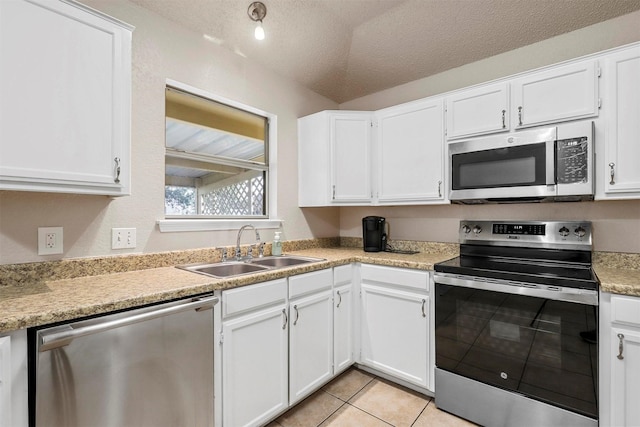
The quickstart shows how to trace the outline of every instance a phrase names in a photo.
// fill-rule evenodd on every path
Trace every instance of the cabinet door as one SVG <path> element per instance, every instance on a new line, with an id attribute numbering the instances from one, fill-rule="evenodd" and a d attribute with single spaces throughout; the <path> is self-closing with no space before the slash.
<path id="1" fill-rule="evenodd" d="M 0 130 L 0 189 L 119 195 L 128 194 L 129 190 L 131 31 L 115 21 L 77 5 L 61 1 L 25 0 L 0 1 Z"/>
<path id="2" fill-rule="evenodd" d="M 330 115 L 330 127 L 332 154 L 332 202 L 337 203 L 365 203 L 371 200 L 370 170 L 371 148 L 371 113 L 339 113 L 335 112 Z"/>
<path id="3" fill-rule="evenodd" d="M 512 115 L 514 123 L 514 128 L 525 127 L 543 124 L 597 116 L 598 112 L 598 97 L 597 64 L 594 60 L 558 67 L 545 71 L 531 74 L 512 81 Z"/>
<path id="4" fill-rule="evenodd" d="M 354 316 L 354 295 L 352 282 L 348 284 L 336 287 L 334 291 L 334 372 L 337 373 L 346 369 L 354 363 L 354 339 L 353 334 Z"/>
<path id="5" fill-rule="evenodd" d="M 316 294 L 290 302 L 289 311 L 291 325 L 290 330 L 289 348 L 290 354 L 290 377 L 289 381 L 290 389 L 290 404 L 294 404 L 318 388 L 333 376 L 333 317 L 332 294 L 331 289 Z"/>
<path id="6" fill-rule="evenodd" d="M 444 109 L 442 100 L 430 100 L 426 102 L 420 102 L 405 106 L 395 107 L 383 110 L 377 114 L 378 138 L 378 189 L 377 198 L 379 203 L 444 201 L 444 146 L 443 142 L 444 126 Z"/>
<path id="7" fill-rule="evenodd" d="M 640 425 L 640 390 L 640 330 L 635 330 L 623 328 L 613 328 L 611 338 L 611 361 L 611 426 L 636 426 Z M 623 356 L 622 360 L 617 356 Z"/>
<path id="8" fill-rule="evenodd" d="M 407 381 L 423 387 L 429 387 L 428 380 L 428 333 L 429 305 L 428 296 L 394 289 L 370 285 L 363 283 L 361 287 L 362 310 L 361 315 L 361 334 L 362 346 L 361 363 Z"/>
<path id="9" fill-rule="evenodd" d="M 507 83 L 496 83 L 457 93 L 448 97 L 446 102 L 447 126 L 447 139 L 453 139 L 462 137 L 506 131 L 509 129 L 509 88 Z"/>
<path id="10" fill-rule="evenodd" d="M 11 377 L 11 339 L 9 336 L 0 337 L 0 427 L 8 427 L 12 426 L 12 419 L 11 415 L 12 409 L 11 388 L 12 384 Z"/>
<path id="11" fill-rule="evenodd" d="M 279 305 L 274 307 L 262 310 L 231 320 L 223 321 L 222 365 L 223 425 L 228 426 L 253 426 L 262 425 L 269 419 L 288 407 L 288 321 L 285 305 Z"/>
<path id="12" fill-rule="evenodd" d="M 603 183 L 605 193 L 604 198 L 640 197 L 640 169 L 638 165 L 640 154 L 640 47 L 635 47 L 624 51 L 607 56 L 605 60 L 605 80 L 606 88 L 603 108 L 607 126 L 607 133 L 605 137 L 604 162 L 599 164 L 599 169 L 597 175 Z"/>

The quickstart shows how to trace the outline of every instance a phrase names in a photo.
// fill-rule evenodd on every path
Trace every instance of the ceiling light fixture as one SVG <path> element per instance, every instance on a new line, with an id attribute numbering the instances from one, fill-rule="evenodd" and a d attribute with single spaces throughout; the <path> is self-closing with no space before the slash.
<path id="1" fill-rule="evenodd" d="M 248 12 L 247 12 L 251 20 L 257 23 L 255 30 L 254 35 L 257 40 L 262 40 L 265 38 L 265 34 L 264 29 L 262 25 L 262 21 L 266 15 L 267 11 L 266 6 L 261 2 L 254 2 L 249 5 Z"/>

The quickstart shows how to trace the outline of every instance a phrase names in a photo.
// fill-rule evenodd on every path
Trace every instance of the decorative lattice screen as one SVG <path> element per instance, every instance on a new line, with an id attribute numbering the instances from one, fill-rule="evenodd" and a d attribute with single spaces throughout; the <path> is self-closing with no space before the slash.
<path id="1" fill-rule="evenodd" d="M 262 176 L 258 177 L 214 190 L 201 196 L 201 214 L 205 215 L 228 216 L 257 216 L 264 215 L 264 180 Z"/>

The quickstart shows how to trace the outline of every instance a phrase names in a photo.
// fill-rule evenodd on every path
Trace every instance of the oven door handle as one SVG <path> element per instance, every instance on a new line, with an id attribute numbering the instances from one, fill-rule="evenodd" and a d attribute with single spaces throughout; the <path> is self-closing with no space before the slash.
<path id="1" fill-rule="evenodd" d="M 589 305 L 598 306 L 598 292 L 595 290 L 590 290 L 533 284 L 517 282 L 500 283 L 483 278 L 471 276 L 463 276 L 445 273 L 436 272 L 434 275 L 434 283 L 440 284 L 464 287 L 506 293 L 571 302 Z"/>

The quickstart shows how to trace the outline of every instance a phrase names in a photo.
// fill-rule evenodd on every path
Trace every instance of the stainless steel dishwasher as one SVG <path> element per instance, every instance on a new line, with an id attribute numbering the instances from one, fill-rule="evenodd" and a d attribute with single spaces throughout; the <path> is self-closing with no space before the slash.
<path id="1" fill-rule="evenodd" d="M 219 301 L 217 297 L 206 295 L 50 327 L 29 329 L 30 363 L 30 426 L 98 427 L 103 426 L 214 426 L 213 348 L 214 320 L 212 307 Z"/>

